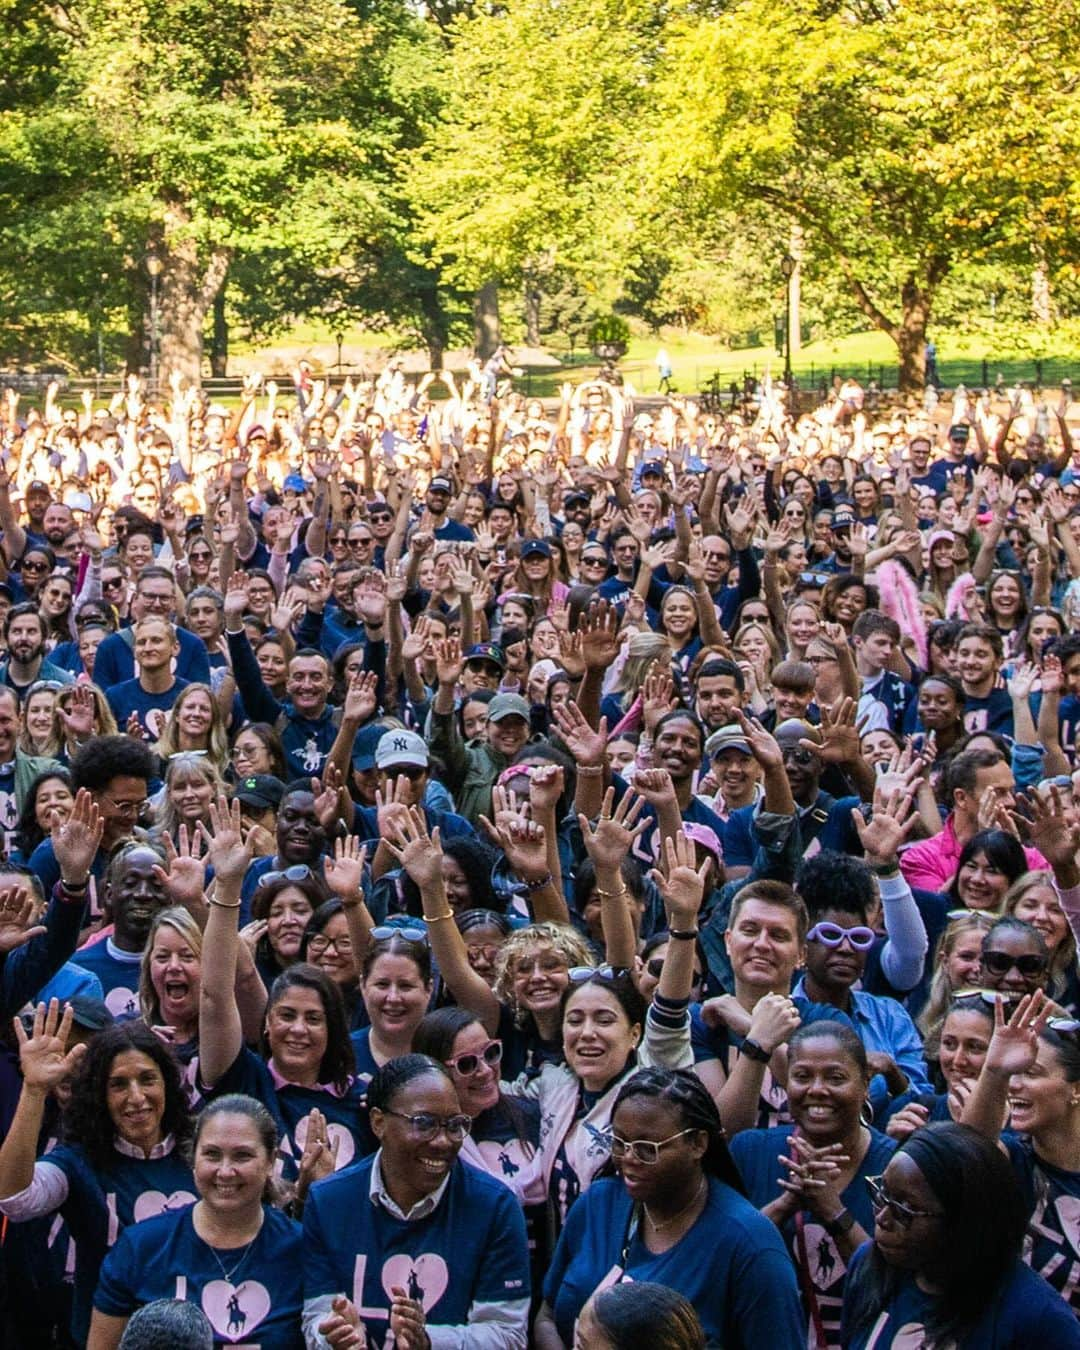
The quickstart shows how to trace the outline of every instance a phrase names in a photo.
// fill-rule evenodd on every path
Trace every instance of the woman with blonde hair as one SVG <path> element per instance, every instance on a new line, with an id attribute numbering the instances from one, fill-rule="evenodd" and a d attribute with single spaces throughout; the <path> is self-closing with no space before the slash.
<path id="1" fill-rule="evenodd" d="M 59 740 L 56 729 L 55 709 L 60 686 L 52 681 L 36 681 L 28 689 L 23 699 L 20 715 L 20 727 L 17 739 L 17 749 L 28 755 L 55 758 L 59 750 Z"/>
<path id="2" fill-rule="evenodd" d="M 213 760 L 203 751 L 185 751 L 171 756 L 165 765 L 164 786 L 156 805 L 155 836 L 168 835 L 177 844 L 180 827 L 186 826 L 190 840 L 197 825 L 206 820 L 210 804 L 224 791 L 224 779 Z"/>
<path id="3" fill-rule="evenodd" d="M 1080 973 L 1078 969 L 1076 941 L 1049 873 L 1041 871 L 1029 871 L 1020 876 L 1008 889 L 1004 898 L 1002 912 L 1028 923 L 1042 934 L 1050 957 L 1047 992 L 1054 1001 L 1074 1015 L 1080 1008 Z"/>
<path id="4" fill-rule="evenodd" d="M 178 754 L 199 752 L 206 755 L 220 773 L 224 773 L 229 761 L 228 739 L 219 706 L 209 686 L 203 683 L 196 682 L 187 685 L 179 694 L 169 713 L 155 747 L 156 752 L 166 763 Z"/>
<path id="5" fill-rule="evenodd" d="M 928 1000 L 916 1023 L 924 1038 L 924 1053 L 928 1059 L 936 1059 L 941 1028 L 950 1005 L 959 992 L 977 985 L 980 978 L 983 940 L 998 916 L 978 911 L 954 911 L 940 939 L 934 956 L 933 973 Z"/>
<path id="6" fill-rule="evenodd" d="M 167 1027 L 171 1030 L 170 1042 L 176 1051 L 197 1040 L 203 933 L 187 908 L 172 906 L 158 912 L 153 921 L 140 964 L 138 992 L 140 1012 L 143 1020 L 153 1029 Z"/>
<path id="7" fill-rule="evenodd" d="M 607 717 L 609 733 L 632 708 L 652 667 L 658 662 L 668 665 L 670 661 L 670 651 L 668 642 L 664 635 L 651 631 L 633 633 L 624 648 L 625 657 L 614 686 L 602 701 L 601 712 Z"/>

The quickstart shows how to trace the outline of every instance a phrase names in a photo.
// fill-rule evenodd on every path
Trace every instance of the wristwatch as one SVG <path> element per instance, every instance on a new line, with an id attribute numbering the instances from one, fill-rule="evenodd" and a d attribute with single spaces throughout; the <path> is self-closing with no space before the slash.
<path id="1" fill-rule="evenodd" d="M 832 1219 L 824 1222 L 822 1226 L 827 1234 L 834 1239 L 843 1236 L 851 1230 L 855 1222 L 853 1214 L 846 1208 Z"/>
<path id="2" fill-rule="evenodd" d="M 771 1058 L 771 1053 L 762 1046 L 754 1039 L 749 1037 L 744 1039 L 739 1049 L 741 1054 L 753 1060 L 763 1063 L 768 1063 Z"/>

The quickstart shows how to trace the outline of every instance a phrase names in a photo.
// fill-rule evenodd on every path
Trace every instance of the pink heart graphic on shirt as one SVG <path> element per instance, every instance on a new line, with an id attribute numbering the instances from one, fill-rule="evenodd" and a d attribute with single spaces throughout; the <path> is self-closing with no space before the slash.
<path id="1" fill-rule="evenodd" d="M 257 1281 L 245 1281 L 236 1287 L 224 1280 L 215 1280 L 204 1286 L 201 1299 L 202 1308 L 218 1335 L 228 1341 L 235 1341 L 248 1334 L 264 1320 L 271 1308 L 270 1295 L 265 1287 Z"/>
<path id="2" fill-rule="evenodd" d="M 1061 1195 L 1055 1200 L 1054 1205 L 1064 1234 L 1075 1253 L 1080 1257 L 1080 1198 L 1066 1195 Z"/>
<path id="3" fill-rule="evenodd" d="M 156 1216 L 170 1210 L 175 1210 L 195 1202 L 197 1196 L 186 1191 L 178 1190 L 167 1196 L 162 1191 L 144 1191 L 135 1201 L 133 1212 L 135 1223 Z"/>
<path id="4" fill-rule="evenodd" d="M 448 1269 L 442 1257 L 434 1253 L 424 1253 L 414 1258 L 404 1254 L 394 1256 L 385 1263 L 381 1275 L 381 1282 L 388 1299 L 392 1299 L 392 1290 L 395 1286 L 404 1288 L 408 1296 L 420 1302 L 425 1312 L 429 1311 L 445 1292 L 449 1284 Z"/>
<path id="5" fill-rule="evenodd" d="M 105 1001 L 106 1005 L 115 1018 L 127 1018 L 136 1017 L 139 1012 L 138 997 L 136 991 L 121 986 L 113 989 L 106 995 Z"/>
<path id="6" fill-rule="evenodd" d="M 332 1150 L 336 1140 L 337 1148 L 335 1170 L 339 1170 L 351 1163 L 355 1155 L 355 1141 L 351 1132 L 347 1127 L 336 1123 L 328 1123 L 326 1128 L 329 1142 Z M 308 1128 L 308 1117 L 303 1117 L 297 1124 L 293 1132 L 297 1158 L 301 1156 L 305 1147 Z"/>

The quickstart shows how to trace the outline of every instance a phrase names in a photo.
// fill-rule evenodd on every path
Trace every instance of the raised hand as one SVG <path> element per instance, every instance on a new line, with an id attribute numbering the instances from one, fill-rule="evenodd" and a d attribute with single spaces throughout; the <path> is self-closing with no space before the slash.
<path id="1" fill-rule="evenodd" d="M 809 750 L 824 763 L 847 764 L 859 758 L 861 752 L 856 722 L 856 703 L 850 698 L 844 698 L 833 712 L 823 706 L 821 727 L 822 741 L 821 745 L 806 738 L 799 741 L 799 748 Z"/>
<path id="2" fill-rule="evenodd" d="M 241 621 L 248 608 L 248 579 L 246 573 L 241 570 L 237 570 L 230 576 L 224 600 L 224 613 L 227 627 L 230 620 L 235 624 Z"/>
<path id="3" fill-rule="evenodd" d="M 407 817 L 390 821 L 389 836 L 384 838 L 385 845 L 422 891 L 442 884 L 442 852 L 439 828 L 429 834 L 425 817 L 417 807 L 407 808 Z"/>
<path id="4" fill-rule="evenodd" d="M 87 1051 L 85 1043 L 66 1050 L 73 1019 L 73 1009 L 70 1004 L 66 1005 L 61 1018 L 59 1001 L 54 998 L 47 1005 L 40 1003 L 35 1008 L 31 1035 L 27 1034 L 20 1018 L 14 1017 L 13 1024 L 19 1053 L 23 1082 L 23 1091 L 41 1096 L 48 1094 L 72 1074 Z"/>
<path id="5" fill-rule="evenodd" d="M 644 799 L 632 791 L 625 792 L 617 807 L 614 807 L 614 788 L 608 788 L 604 797 L 600 814 L 593 827 L 584 815 L 579 814 L 578 819 L 585 847 L 596 868 L 618 871 L 624 858 L 629 854 L 634 842 L 652 823 L 649 817 L 640 818 Z"/>
<path id="6" fill-rule="evenodd" d="M 1046 858 L 1057 874 L 1075 872 L 1077 865 L 1077 854 L 1080 849 L 1080 813 L 1071 794 L 1053 784 L 1046 793 L 1031 792 L 1025 799 L 1031 815 L 1025 818 L 1015 810 L 1008 811 L 1015 826 L 1026 832 L 1031 844 Z M 1070 880 L 1067 885 L 1076 884 Z"/>
<path id="7" fill-rule="evenodd" d="M 669 927 L 683 931 L 694 927 L 704 898 L 706 880 L 711 862 L 707 858 L 698 869 L 694 867 L 695 857 L 693 842 L 684 833 L 673 837 L 668 837 L 663 840 L 662 869 L 653 869 L 650 875 L 663 897 L 669 918 Z"/>
<path id="8" fill-rule="evenodd" d="M 380 573 L 373 571 L 354 588 L 354 600 L 357 615 L 368 627 L 381 627 L 385 620 L 387 601 L 385 581 Z"/>
<path id="9" fill-rule="evenodd" d="M 202 824 L 189 833 L 187 825 L 181 824 L 178 831 L 178 849 L 168 834 L 163 835 L 162 841 L 166 856 L 166 868 L 154 864 L 153 874 L 162 885 L 171 903 L 192 910 L 204 905 L 206 862 L 202 856 L 202 841 L 205 836 Z"/>
<path id="10" fill-rule="evenodd" d="M 460 640 L 456 638 L 447 638 L 436 644 L 436 674 L 439 685 L 456 686 L 460 680 L 464 663 Z"/>
<path id="11" fill-rule="evenodd" d="M 207 861 L 214 869 L 216 882 L 231 881 L 239 885 L 253 857 L 250 834 L 246 840 L 243 832 L 240 802 L 234 799 L 231 804 L 223 794 L 211 801 L 208 810 L 209 826 L 202 826 L 208 846 Z"/>
<path id="12" fill-rule="evenodd" d="M 362 883 L 367 857 L 367 849 L 354 834 L 344 839 L 338 837 L 334 842 L 334 856 L 323 858 L 324 877 L 331 892 L 340 898 L 345 905 L 357 903 L 362 897 Z"/>
<path id="13" fill-rule="evenodd" d="M 405 776 L 399 776 L 393 780 L 392 787 L 388 782 L 386 790 L 376 788 L 377 829 L 380 839 L 391 839 L 395 837 L 392 827 L 394 822 L 407 824 L 411 818 L 408 800 L 410 785 Z"/>
<path id="14" fill-rule="evenodd" d="M 999 995 L 995 1001 L 994 1030 L 983 1065 L 983 1071 L 1003 1077 L 1026 1072 L 1036 1063 L 1039 1034 L 1051 1014 L 1050 1002 L 1044 990 L 1038 990 L 1033 994 L 1022 997 L 1010 1016 L 1006 1021 L 1003 1000 Z"/>
<path id="15" fill-rule="evenodd" d="M 559 735 L 568 751 L 580 766 L 594 766 L 604 763 L 608 735 L 606 717 L 601 717 L 598 729 L 593 729 L 577 704 L 569 703 L 553 707 L 552 713 Z"/>
<path id="16" fill-rule="evenodd" d="M 495 823 L 482 814 L 478 818 L 490 836 L 503 851 L 508 863 L 517 875 L 526 881 L 538 880 L 548 875 L 546 833 L 543 826 L 521 814 L 516 814 L 506 811 L 496 811 Z"/>
<path id="17" fill-rule="evenodd" d="M 1012 675 L 1007 681 L 1007 692 L 1012 700 L 1025 700 L 1030 697 L 1040 672 L 1038 666 L 1024 658 L 1020 658 L 1015 662 Z"/>
<path id="18" fill-rule="evenodd" d="M 733 714 L 735 720 L 739 725 L 755 759 L 767 773 L 771 769 L 783 769 L 783 753 L 778 743 L 758 719 L 750 716 L 740 709 L 734 709 Z"/>
<path id="19" fill-rule="evenodd" d="M 374 671 L 358 671 L 351 679 L 347 688 L 343 708 L 343 720 L 352 721 L 362 725 L 374 716 L 377 709 L 377 690 L 378 678 Z"/>
<path id="20" fill-rule="evenodd" d="M 725 508 L 725 519 L 732 549 L 737 552 L 749 546 L 751 541 L 755 516 L 752 508 L 742 504 L 747 499 L 743 498 L 733 506 Z"/>
<path id="21" fill-rule="evenodd" d="M 914 811 L 911 792 L 894 789 L 885 794 L 876 791 L 871 820 L 867 822 L 858 808 L 852 809 L 852 819 L 863 847 L 866 861 L 872 865 L 884 866 L 895 861 L 899 847 L 907 840 L 918 819 L 918 813 Z"/>
<path id="22" fill-rule="evenodd" d="M 77 792 L 70 816 L 62 823 L 54 812 L 50 833 L 54 853 L 64 882 L 80 887 L 88 878 L 104 833 L 104 822 L 99 810 L 86 788 Z"/>
<path id="23" fill-rule="evenodd" d="M 670 773 L 664 769 L 653 768 L 651 769 L 640 769 L 635 773 L 633 783 L 634 791 L 658 811 L 673 805 L 678 809 L 677 793 Z"/>
<path id="24" fill-rule="evenodd" d="M 327 762 L 324 768 L 322 780 L 314 776 L 311 781 L 315 812 L 324 829 L 330 830 L 337 818 L 343 780 L 340 770 L 331 762 Z"/>
<path id="25" fill-rule="evenodd" d="M 0 954 L 4 955 L 39 936 L 43 936 L 47 931 L 44 925 L 31 925 L 34 914 L 34 902 L 25 887 L 15 886 L 0 890 Z"/>
<path id="26" fill-rule="evenodd" d="M 579 626 L 581 635 L 582 653 L 586 668 L 590 670 L 603 670 L 610 667 L 618 654 L 619 644 L 618 635 L 619 621 L 616 609 L 604 600 L 591 603 Z"/>
<path id="27" fill-rule="evenodd" d="M 654 735 L 657 724 L 665 714 L 675 709 L 678 705 L 678 700 L 675 696 L 674 687 L 670 666 L 656 662 L 647 673 L 641 688 L 643 725 L 645 729 L 650 735 Z"/>
<path id="28" fill-rule="evenodd" d="M 93 695 L 87 684 L 76 684 L 68 697 L 66 707 L 57 702 L 56 707 L 57 715 L 64 728 L 66 737 L 74 741 L 84 740 L 93 734 L 96 707 Z"/>
<path id="29" fill-rule="evenodd" d="M 557 633 L 560 655 L 560 663 L 563 669 L 571 679 L 580 679 L 586 671 L 586 663 L 583 653 L 583 640 L 581 630 L 571 633 L 559 629 Z"/>
<path id="30" fill-rule="evenodd" d="M 564 790 L 564 771 L 560 765 L 550 764 L 534 768 L 529 779 L 529 801 L 534 817 L 542 812 L 556 809 Z"/>

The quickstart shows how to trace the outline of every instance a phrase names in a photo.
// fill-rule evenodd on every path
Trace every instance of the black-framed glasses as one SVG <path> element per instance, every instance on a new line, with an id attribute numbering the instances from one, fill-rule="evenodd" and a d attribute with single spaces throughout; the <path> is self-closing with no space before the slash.
<path id="1" fill-rule="evenodd" d="M 420 1139 L 426 1142 L 433 1140 L 440 1131 L 444 1131 L 453 1142 L 461 1142 L 471 1131 L 472 1119 L 464 1114 L 443 1118 L 427 1112 L 408 1114 L 384 1108 L 383 1114 L 399 1118 L 407 1122 L 412 1132 Z"/>
<path id="2" fill-rule="evenodd" d="M 284 869 L 266 872 L 257 882 L 258 887 L 269 885 L 283 879 L 292 882 L 298 882 L 311 878 L 313 874 L 312 869 L 306 864 L 294 865 Z"/>
<path id="3" fill-rule="evenodd" d="M 315 955 L 320 955 L 327 951 L 330 947 L 334 948 L 338 955 L 345 957 L 351 956 L 353 948 L 351 938 L 347 935 L 336 938 L 330 937 L 324 933 L 319 933 L 311 937 L 308 942 L 308 953 Z"/>
<path id="4" fill-rule="evenodd" d="M 503 1053 L 502 1043 L 498 1040 L 491 1040 L 483 1049 L 477 1052 L 466 1052 L 446 1061 L 447 1066 L 453 1069 L 462 1076 L 470 1076 L 476 1072 L 482 1063 L 492 1068 L 500 1064 Z"/>
<path id="5" fill-rule="evenodd" d="M 428 936 L 425 930 L 415 927 L 401 927 L 390 925 L 382 925 L 371 930 L 370 937 L 376 942 L 389 940 L 397 938 L 413 942 L 428 942 Z"/>
<path id="6" fill-rule="evenodd" d="M 907 1229 L 919 1218 L 943 1218 L 944 1210 L 918 1210 L 895 1198 L 886 1189 L 882 1176 L 865 1178 L 870 1195 L 872 1207 L 876 1215 L 887 1209 L 901 1227 Z"/>
<path id="7" fill-rule="evenodd" d="M 1018 956 L 1008 953 L 990 950 L 982 952 L 982 962 L 986 971 L 996 976 L 1003 977 L 1014 968 L 1023 976 L 1030 978 L 1044 973 L 1047 967 L 1047 958 L 1037 954 L 1029 954 Z"/>
<path id="8" fill-rule="evenodd" d="M 659 1161 L 660 1151 L 665 1147 L 688 1134 L 693 1134 L 698 1131 L 694 1128 L 687 1128 L 660 1141 L 640 1140 L 625 1140 L 613 1134 L 611 1138 L 611 1157 L 616 1161 L 629 1156 L 646 1166 L 656 1165 Z"/>

